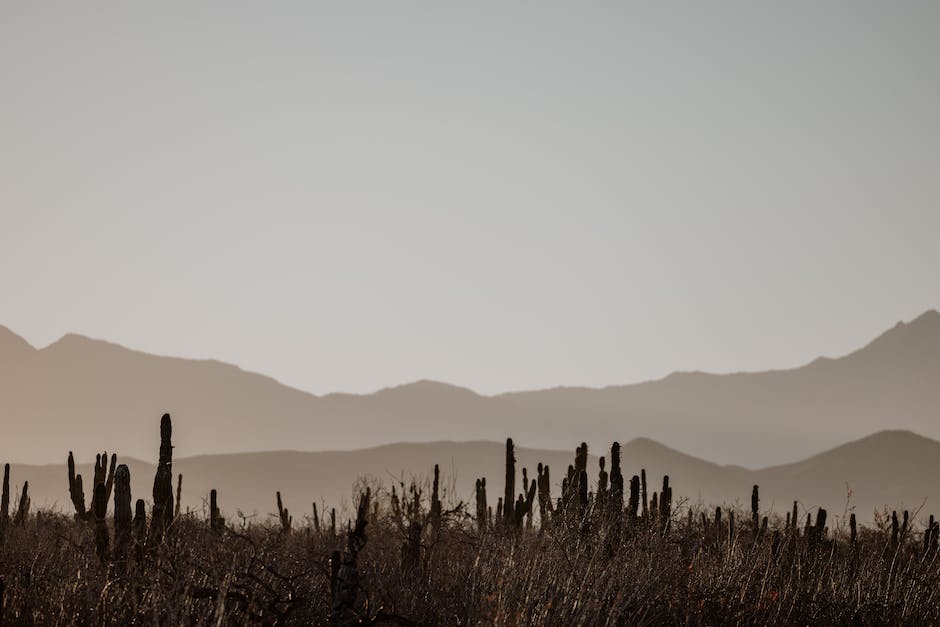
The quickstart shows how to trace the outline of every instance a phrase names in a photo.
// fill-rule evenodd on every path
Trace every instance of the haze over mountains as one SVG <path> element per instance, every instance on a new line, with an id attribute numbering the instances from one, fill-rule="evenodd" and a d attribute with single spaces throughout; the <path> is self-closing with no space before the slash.
<path id="1" fill-rule="evenodd" d="M 662 475 L 669 474 L 676 499 L 709 506 L 729 503 L 749 507 L 751 485 L 761 485 L 762 511 L 783 515 L 797 499 L 802 512 L 825 506 L 835 521 L 852 506 L 860 521 L 871 522 L 874 510 L 885 506 L 918 510 L 924 516 L 940 511 L 940 443 L 905 431 L 884 431 L 795 463 L 753 471 L 734 466 L 722 466 L 681 453 L 643 437 L 622 445 L 624 472 L 628 477 L 646 468 L 651 493 L 660 489 Z M 210 489 L 218 489 L 222 510 L 234 521 L 239 510 L 261 521 L 275 510 L 275 491 L 280 491 L 298 523 L 312 512 L 312 501 L 321 508 L 335 506 L 347 515 L 355 486 L 361 481 L 387 489 L 399 481 L 427 481 L 435 463 L 440 464 L 445 496 L 471 502 L 475 478 L 487 477 L 490 505 L 502 494 L 505 452 L 503 442 L 436 442 L 418 444 L 395 444 L 357 451 L 309 453 L 289 451 L 200 456 L 175 460 L 173 470 L 184 475 L 182 506 L 202 513 Z M 35 505 L 70 511 L 64 459 L 57 464 L 42 466 L 13 465 L 12 478 L 16 488 L 28 479 Z M 531 477 L 539 461 L 551 467 L 552 492 L 557 498 L 566 468 L 574 459 L 574 451 L 540 450 L 517 447 L 517 485 L 521 485 L 522 468 L 529 468 Z M 122 457 L 131 470 L 133 496 L 149 500 L 155 468 L 152 464 Z M 597 455 L 609 452 L 594 450 L 588 463 L 592 482 L 596 481 Z M 91 477 L 90 454 L 79 458 L 79 473 Z"/>
<path id="2" fill-rule="evenodd" d="M 586 440 L 594 450 L 606 449 L 611 441 L 648 437 L 707 460 L 756 468 L 796 460 L 829 447 L 885 429 L 907 429 L 928 437 L 940 438 L 940 313 L 930 310 L 909 323 L 900 323 L 857 351 L 838 359 L 821 358 L 797 369 L 734 374 L 677 373 L 657 381 L 598 389 L 562 388 L 485 396 L 451 385 L 423 380 L 366 395 L 332 394 L 318 397 L 224 363 L 156 356 L 72 334 L 38 351 L 6 328 L 0 328 L 0 426 L 13 435 L 0 441 L 0 458 L 27 463 L 61 462 L 66 451 L 116 450 L 127 456 L 152 461 L 158 448 L 156 423 L 163 411 L 173 414 L 177 456 L 276 450 L 350 450 L 396 442 L 501 440 L 512 435 L 520 446 L 567 450 Z"/>

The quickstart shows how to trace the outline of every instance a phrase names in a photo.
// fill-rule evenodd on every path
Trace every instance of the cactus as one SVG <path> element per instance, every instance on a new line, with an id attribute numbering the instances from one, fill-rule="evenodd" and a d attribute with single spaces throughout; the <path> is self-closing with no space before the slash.
<path id="1" fill-rule="evenodd" d="M 645 469 L 641 469 L 640 482 L 641 480 L 641 491 L 642 517 L 645 521 L 648 517 L 648 505 L 646 473 Z"/>
<path id="2" fill-rule="evenodd" d="M 144 543 L 146 531 L 146 516 L 145 503 L 143 499 L 138 499 L 135 504 L 135 512 L 133 521 L 133 525 L 136 542 L 141 545 Z"/>
<path id="3" fill-rule="evenodd" d="M 608 497 L 608 489 L 609 475 L 605 468 L 605 457 L 601 456 L 599 459 L 599 468 L 597 490 L 597 503 L 600 508 L 605 508 Z"/>
<path id="4" fill-rule="evenodd" d="M 627 515 L 628 523 L 631 528 L 636 526 L 637 520 L 640 496 L 640 478 L 635 475 L 631 478 L 630 485 L 630 492 L 627 511 Z"/>
<path id="5" fill-rule="evenodd" d="M 5 463 L 2 488 L 2 496 L 0 496 L 0 534 L 6 528 L 9 522 L 10 487 L 10 465 Z"/>
<path id="6" fill-rule="evenodd" d="M 114 560 L 120 564 L 126 562 L 131 541 L 132 531 L 132 519 L 130 477 L 129 468 L 123 464 L 118 466 L 115 473 L 114 494 Z"/>
<path id="7" fill-rule="evenodd" d="M 752 489 L 751 504 L 752 530 L 756 537 L 759 531 L 759 489 L 758 485 L 754 485 Z"/>
<path id="8" fill-rule="evenodd" d="M 796 536 L 796 532 L 798 521 L 798 506 L 797 501 L 794 501 L 792 509 L 791 526 L 791 533 Z"/>
<path id="9" fill-rule="evenodd" d="M 552 505 L 549 466 L 539 463 L 537 468 L 538 472 L 537 480 L 540 523 L 543 527 L 549 522 L 549 517 L 552 511 Z"/>
<path id="10" fill-rule="evenodd" d="M 150 540 L 156 543 L 160 543 L 164 532 L 172 522 L 173 514 L 172 459 L 172 445 L 171 441 L 172 429 L 171 418 L 169 414 L 163 414 L 161 421 L 160 430 L 161 440 L 159 460 L 153 486 L 153 506 L 151 523 Z"/>
<path id="11" fill-rule="evenodd" d="M 314 531 L 318 536 L 320 532 L 320 522 L 317 505 L 314 501 L 312 504 L 313 515 L 312 520 L 314 527 Z M 397 500 L 397 496 L 394 492 L 394 485 L 393 487 L 393 503 Z"/>
<path id="12" fill-rule="evenodd" d="M 476 479 L 476 520 L 478 529 L 481 533 L 485 531 L 487 526 L 488 511 L 486 489 L 486 478 Z"/>
<path id="13" fill-rule="evenodd" d="M 178 477 L 174 514 L 174 518 L 179 518 L 181 511 L 181 491 L 182 487 L 183 475 L 179 472 Z"/>
<path id="14" fill-rule="evenodd" d="M 439 466 L 435 463 L 432 487 L 431 504 L 429 515 L 429 522 L 434 532 L 439 534 L 442 516 L 442 505 L 440 500 L 439 491 L 440 475 Z"/>
<path id="15" fill-rule="evenodd" d="M 898 537 L 900 528 L 899 521 L 896 510 L 891 512 L 892 513 L 890 544 L 892 550 L 896 549 L 898 545 Z"/>
<path id="16" fill-rule="evenodd" d="M 531 511 L 534 503 L 537 485 L 532 482 L 527 493 L 519 495 L 513 511 L 513 524 L 516 529 L 521 529 L 523 520 L 531 515 Z"/>
<path id="17" fill-rule="evenodd" d="M 29 485 L 27 480 L 23 485 L 19 500 L 19 505 L 14 517 L 13 522 L 13 526 L 22 526 L 27 521 L 30 505 L 30 498 L 28 494 L 28 489 Z"/>
<path id="18" fill-rule="evenodd" d="M 94 516 L 97 506 L 96 498 L 100 494 L 104 501 L 105 510 L 107 507 L 107 503 L 110 499 L 113 488 L 116 463 L 116 454 L 112 454 L 109 467 L 108 462 L 108 454 L 105 452 L 96 456 L 94 472 L 94 477 L 92 499 L 92 505 L 90 515 Z M 97 490 L 97 485 L 105 485 L 105 490 L 99 493 Z"/>
<path id="19" fill-rule="evenodd" d="M 610 491 L 609 498 L 609 509 L 613 518 L 618 518 L 623 510 L 624 492 L 624 480 L 621 467 L 621 448 L 619 442 L 614 442 L 611 447 Z"/>
<path id="20" fill-rule="evenodd" d="M 661 530 L 663 533 L 667 532 L 670 526 L 672 511 L 672 489 L 669 483 L 669 476 L 665 475 L 663 479 L 663 484 L 660 497 L 659 512 L 659 518 L 661 525 Z"/>
<path id="21" fill-rule="evenodd" d="M 332 618 L 334 624 L 343 625 L 359 624 L 359 613 L 356 606 L 356 596 L 361 587 L 359 581 L 359 574 L 357 560 L 358 554 L 366 543 L 367 537 L 365 531 L 370 499 L 370 492 L 368 488 L 360 498 L 355 526 L 347 535 L 347 545 L 345 550 L 340 557 L 338 566 L 331 564 L 333 576 L 331 587 L 333 592 L 332 603 Z"/>
<path id="22" fill-rule="evenodd" d="M 502 503 L 502 513 L 503 517 L 507 523 L 511 523 L 513 519 L 512 516 L 513 502 L 515 491 L 515 462 L 514 445 L 512 439 L 508 438 L 506 442 L 505 475 L 505 480 L 504 493 Z"/>
<path id="23" fill-rule="evenodd" d="M 331 537 L 336 537 L 336 512 L 335 508 L 331 508 L 330 517 Z"/>
<path id="24" fill-rule="evenodd" d="M 850 542 L 853 549 L 857 550 L 857 526 L 856 517 L 853 512 L 850 516 L 849 524 L 850 530 Z"/>
<path id="25" fill-rule="evenodd" d="M 283 506 L 282 498 L 279 490 L 276 494 L 276 501 L 278 512 L 278 516 L 281 524 L 282 532 L 286 534 L 290 533 L 292 526 L 292 519 L 287 508 Z"/>
<path id="26" fill-rule="evenodd" d="M 109 546 L 110 540 L 106 519 L 107 504 L 106 493 L 107 488 L 103 480 L 102 482 L 96 483 L 93 497 L 94 531 L 94 538 L 97 556 L 102 564 L 107 564 L 110 560 L 110 550 Z"/>
<path id="27" fill-rule="evenodd" d="M 222 530 L 224 527 L 224 521 L 219 510 L 217 500 L 217 491 L 213 488 L 210 492 L 210 529 L 217 532 Z M 314 503 L 314 509 L 315 523 L 317 527 L 317 531 L 319 531 L 319 524 L 316 518 L 316 506 Z"/>
<path id="28" fill-rule="evenodd" d="M 581 470 L 578 475 L 578 509 L 579 517 L 583 518 L 588 505 L 588 479 L 586 470 Z M 585 449 L 585 457 L 586 455 L 586 447 Z"/>
<path id="29" fill-rule="evenodd" d="M 68 458 L 68 476 L 70 497 L 76 512 L 75 514 L 76 520 L 83 520 L 87 518 L 87 514 L 82 483 L 82 478 L 80 474 L 76 475 L 73 453 L 70 450 Z"/>

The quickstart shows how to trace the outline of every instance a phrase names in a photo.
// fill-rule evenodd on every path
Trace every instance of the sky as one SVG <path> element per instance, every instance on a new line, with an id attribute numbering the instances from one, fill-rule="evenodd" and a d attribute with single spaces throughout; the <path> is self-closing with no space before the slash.
<path id="1" fill-rule="evenodd" d="M 736 371 L 788 367 L 854 350 L 894 324 L 940 304 L 940 2 L 505 2 L 44 2 L 5 0 L 0 11 L 0 323 L 40 347 L 71 331 L 159 354 L 221 359 L 315 393 L 367 391 L 427 377 L 489 393 L 564 385 L 604 386 L 661 377 L 674 370 Z"/>

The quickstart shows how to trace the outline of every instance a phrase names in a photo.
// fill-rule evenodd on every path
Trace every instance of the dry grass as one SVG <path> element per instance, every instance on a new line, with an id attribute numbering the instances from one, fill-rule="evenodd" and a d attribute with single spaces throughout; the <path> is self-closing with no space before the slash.
<path id="1" fill-rule="evenodd" d="M 909 533 L 893 548 L 887 531 L 863 529 L 854 549 L 846 537 L 814 540 L 785 530 L 775 536 L 772 529 L 758 537 L 747 528 L 729 542 L 726 528 L 688 526 L 686 517 L 676 514 L 666 534 L 651 519 L 616 534 L 616 526 L 589 507 L 583 516 L 527 531 L 499 525 L 480 534 L 461 509 L 445 512 L 439 530 L 424 527 L 417 566 L 406 571 L 401 568 L 410 520 L 395 513 L 387 496 L 369 507 L 366 545 L 358 557 L 354 614 L 336 617 L 338 622 L 417 624 L 488 624 L 819 623 L 937 623 L 940 619 L 937 550 L 925 550 L 919 534 Z M 65 516 L 40 513 L 7 530 L 0 557 L 3 586 L 3 620 L 7 623 L 59 624 L 212 623 L 328 624 L 333 620 L 330 560 L 346 545 L 345 530 L 334 536 L 307 526 L 285 533 L 279 523 L 213 532 L 206 520 L 189 515 L 175 519 L 160 546 L 135 546 L 128 564 L 101 563 L 96 555 L 92 525 Z M 428 522 L 429 504 L 410 516 Z"/>

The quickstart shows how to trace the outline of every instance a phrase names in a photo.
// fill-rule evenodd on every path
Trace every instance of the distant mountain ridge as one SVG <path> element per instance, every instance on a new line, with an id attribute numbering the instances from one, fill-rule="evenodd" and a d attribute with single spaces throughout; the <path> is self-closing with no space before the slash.
<path id="1" fill-rule="evenodd" d="M 921 518 L 940 512 L 940 442 L 905 431 L 882 431 L 794 463 L 755 470 L 719 465 L 683 453 L 646 438 L 633 439 L 622 446 L 623 469 L 627 478 L 646 469 L 650 494 L 660 489 L 663 475 L 669 474 L 676 501 L 708 506 L 738 503 L 747 509 L 752 485 L 760 485 L 761 512 L 782 515 L 798 500 L 801 516 L 821 506 L 829 511 L 834 525 L 846 512 L 855 512 L 861 521 L 870 522 L 876 509 L 890 508 L 918 510 Z M 217 489 L 223 510 L 234 520 L 238 510 L 262 520 L 275 509 L 275 492 L 279 490 L 298 521 L 312 512 L 312 503 L 347 511 L 356 485 L 389 486 L 399 481 L 428 481 L 435 463 L 440 465 L 446 499 L 472 501 L 474 480 L 485 476 L 491 506 L 502 493 L 505 452 L 504 442 L 444 442 L 400 443 L 354 451 L 310 452 L 284 451 L 199 456 L 176 459 L 172 470 L 183 475 L 183 507 L 201 512 L 210 489 Z M 70 511 L 64 457 L 60 463 L 42 466 L 13 465 L 12 476 L 15 487 L 28 479 L 35 504 Z M 573 462 L 574 451 L 545 450 L 517 447 L 517 486 L 521 485 L 522 468 L 528 468 L 530 478 L 539 462 L 550 466 L 553 496 L 558 497 L 567 466 Z M 121 457 L 131 470 L 133 495 L 150 501 L 154 464 Z M 591 451 L 588 468 L 592 487 L 597 483 L 598 455 L 610 455 L 608 449 Z M 91 476 L 90 453 L 77 456 L 80 473 Z"/>
<path id="2" fill-rule="evenodd" d="M 821 358 L 795 369 L 733 374 L 677 373 L 656 381 L 603 388 L 559 388 L 484 396 L 467 389 L 423 380 L 366 394 L 332 394 L 316 396 L 222 362 L 156 356 L 72 334 L 38 351 L 6 328 L 0 328 L 0 426 L 15 437 L 0 438 L 0 459 L 37 462 L 56 461 L 68 450 L 114 450 L 139 459 L 152 459 L 157 448 L 153 424 L 165 410 L 174 415 L 178 455 L 286 449 L 351 450 L 395 441 L 500 440 L 510 435 L 535 448 L 568 450 L 574 442 L 587 441 L 595 450 L 644 435 L 704 458 L 751 467 L 782 463 L 883 429 L 906 429 L 932 437 L 940 437 L 940 313 L 930 310 L 909 323 L 899 323 L 863 347 L 841 358 Z"/>

